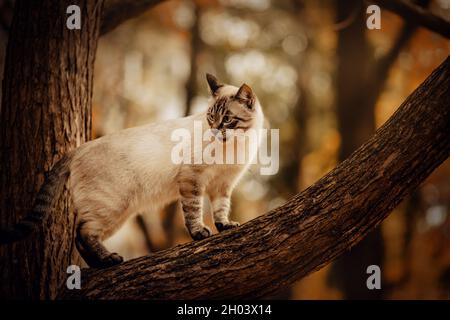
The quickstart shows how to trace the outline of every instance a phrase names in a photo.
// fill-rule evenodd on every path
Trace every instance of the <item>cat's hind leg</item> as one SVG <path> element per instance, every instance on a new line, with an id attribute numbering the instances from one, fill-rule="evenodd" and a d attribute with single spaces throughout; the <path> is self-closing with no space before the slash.
<path id="1" fill-rule="evenodd" d="M 90 228 L 89 222 L 84 222 L 79 225 L 77 229 L 77 233 L 75 241 L 78 250 L 80 254 L 85 261 L 90 267 L 97 268 L 106 268 L 123 262 L 123 258 L 118 254 L 109 252 L 104 246 L 101 242 L 100 234 L 96 232 L 96 228 Z"/>

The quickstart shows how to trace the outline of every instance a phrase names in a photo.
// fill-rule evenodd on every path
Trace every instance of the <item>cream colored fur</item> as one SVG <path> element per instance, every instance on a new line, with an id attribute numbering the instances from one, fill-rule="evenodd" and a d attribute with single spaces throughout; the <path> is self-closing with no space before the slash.
<path id="1" fill-rule="evenodd" d="M 171 159 L 171 151 L 177 142 L 171 141 L 172 132 L 177 129 L 184 128 L 190 131 L 193 137 L 194 121 L 202 121 L 203 131 L 210 128 L 205 112 L 196 115 L 128 129 L 87 142 L 75 150 L 70 166 L 70 189 L 81 233 L 85 235 L 93 235 L 100 240 L 108 238 L 131 216 L 136 213 L 160 208 L 173 201 L 182 199 L 183 188 L 189 193 L 189 183 L 194 181 L 202 195 L 210 197 L 216 222 L 227 223 L 231 192 L 249 165 L 250 160 L 255 156 L 256 147 L 251 157 L 247 157 L 247 163 L 239 165 L 215 164 L 210 165 L 174 164 Z M 250 128 L 261 129 L 263 124 L 263 115 L 260 104 L 255 96 L 254 110 Z M 191 235 L 204 227 L 200 210 L 199 215 L 187 219 L 186 223 Z M 234 95 L 240 88 L 226 85 L 221 87 L 216 93 L 216 97 Z M 241 104 L 237 103 L 228 105 L 236 113 L 247 112 Z M 187 196 L 183 203 L 188 207 L 190 202 L 196 206 L 200 206 L 195 197 Z M 211 98 L 210 105 L 216 100 Z M 237 149 L 245 147 L 238 145 Z"/>

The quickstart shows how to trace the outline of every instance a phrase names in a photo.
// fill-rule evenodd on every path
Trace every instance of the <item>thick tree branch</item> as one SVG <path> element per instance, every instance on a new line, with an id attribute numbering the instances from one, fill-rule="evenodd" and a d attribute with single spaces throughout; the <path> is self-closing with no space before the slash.
<path id="1" fill-rule="evenodd" d="M 112 30 L 122 23 L 127 20 L 138 16 L 143 13 L 148 9 L 164 1 L 165 0 L 107 0 L 105 3 L 103 12 L 101 28 L 100 29 L 100 34 L 102 35 Z"/>
<path id="2" fill-rule="evenodd" d="M 382 221 L 401 200 L 421 183 L 432 171 L 450 156 L 450 57 L 403 103 L 395 114 L 377 131 L 375 135 L 346 160 L 316 183 L 281 206 L 235 229 L 202 241 L 180 245 L 153 255 L 139 258 L 105 270 L 84 270 L 81 290 L 66 291 L 62 298 L 115 299 L 149 299 L 258 298 L 267 296 L 322 267 L 357 243 Z"/>
<path id="3" fill-rule="evenodd" d="M 377 4 L 386 9 L 404 18 L 407 22 L 425 27 L 447 38 L 450 38 L 450 22 L 445 19 L 444 18 L 431 13 L 427 10 L 417 5 L 408 2 L 403 0 L 373 0 L 372 2 Z"/>

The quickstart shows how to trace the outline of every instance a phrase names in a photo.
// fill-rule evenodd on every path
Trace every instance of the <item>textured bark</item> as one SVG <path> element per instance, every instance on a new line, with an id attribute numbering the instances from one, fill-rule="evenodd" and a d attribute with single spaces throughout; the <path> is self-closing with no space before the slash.
<path id="1" fill-rule="evenodd" d="M 400 0 L 373 0 L 373 2 L 390 11 L 400 16 L 408 22 L 412 24 L 425 27 L 447 38 L 450 38 L 450 22 L 442 17 L 433 14 L 421 7 L 408 1 Z"/>
<path id="2" fill-rule="evenodd" d="M 181 245 L 150 256 L 138 258 L 105 270 L 84 270 L 81 290 L 65 291 L 65 298 L 141 299 L 258 298 L 268 296 L 304 276 L 322 267 L 357 243 L 382 221 L 403 198 L 414 189 L 441 163 L 450 156 L 450 57 L 402 104 L 398 110 L 376 133 L 373 137 L 336 168 L 303 192 L 293 197 L 285 204 L 237 228 L 205 240 Z"/>
<path id="3" fill-rule="evenodd" d="M 91 130 L 91 104 L 93 80 L 93 70 L 102 6 L 102 1 L 95 0 L 63 1 L 48 0 L 32 1 L 16 1 L 7 51 L 3 87 L 3 98 L 0 113 L 0 211 L 0 226 L 12 225 L 26 215 L 30 210 L 36 194 L 44 178 L 44 174 L 64 153 L 89 139 Z M 0 273 L 1 281 L 0 296 L 4 298 L 54 298 L 62 282 L 66 277 L 66 267 L 77 258 L 73 250 L 73 235 L 74 217 L 65 191 L 60 197 L 54 211 L 39 233 L 33 235 L 31 239 L 0 248 Z M 69 30 L 66 26 L 66 8 L 73 3 L 79 5 L 82 13 L 81 30 Z"/>

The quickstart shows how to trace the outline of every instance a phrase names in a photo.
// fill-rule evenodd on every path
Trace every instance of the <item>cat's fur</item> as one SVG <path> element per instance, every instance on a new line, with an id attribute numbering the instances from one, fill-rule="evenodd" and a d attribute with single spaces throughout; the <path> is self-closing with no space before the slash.
<path id="1" fill-rule="evenodd" d="M 118 254 L 108 252 L 101 242 L 112 235 L 132 214 L 152 208 L 157 209 L 175 200 L 180 200 L 184 215 L 186 226 L 192 238 L 198 240 L 211 236 L 211 230 L 203 223 L 202 214 L 203 196 L 209 196 L 212 204 L 215 224 L 219 231 L 237 227 L 238 223 L 229 220 L 230 198 L 233 188 L 245 171 L 254 154 L 248 155 L 246 164 L 174 164 L 171 158 L 171 152 L 176 142 L 170 140 L 174 129 L 185 128 L 192 133 L 194 120 L 202 121 L 203 130 L 213 128 L 222 131 L 226 129 L 261 129 L 263 122 L 263 115 L 260 104 L 251 89 L 245 84 L 240 87 L 220 84 L 214 76 L 208 74 L 207 78 L 212 96 L 207 112 L 187 117 L 127 129 L 87 142 L 68 154 L 54 166 L 37 197 L 36 203 L 32 214 L 15 227 L 15 231 L 2 231 L 0 238 L 3 243 L 19 239 L 31 232 L 35 224 L 39 223 L 50 210 L 68 176 L 73 207 L 77 215 L 77 229 L 76 246 L 84 259 L 91 267 L 105 267 L 118 263 L 124 260 Z M 237 144 L 237 149 L 246 147 Z M 229 143 L 226 139 L 223 144 Z"/>

